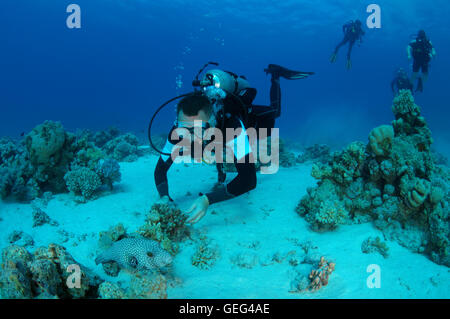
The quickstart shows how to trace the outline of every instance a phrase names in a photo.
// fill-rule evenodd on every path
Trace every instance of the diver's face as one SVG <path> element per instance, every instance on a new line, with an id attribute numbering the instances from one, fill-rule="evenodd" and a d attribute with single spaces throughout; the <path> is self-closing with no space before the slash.
<path id="1" fill-rule="evenodd" d="M 197 130 L 192 130 L 196 127 L 199 127 L 203 129 L 208 127 L 210 125 L 208 122 L 210 118 L 203 110 L 200 110 L 198 114 L 193 116 L 189 116 L 180 111 L 177 118 L 178 126 L 178 127 L 182 127 L 187 129 L 193 133 Z M 202 130 L 199 131 L 202 132 Z M 200 138 L 202 137 L 197 137 Z"/>
<path id="2" fill-rule="evenodd" d="M 189 116 L 180 111 L 177 118 L 179 125 L 179 127 L 192 128 L 196 125 L 196 121 L 201 121 L 201 124 L 205 124 L 209 121 L 210 117 L 202 110 L 200 110 L 198 114 L 193 116 Z"/>

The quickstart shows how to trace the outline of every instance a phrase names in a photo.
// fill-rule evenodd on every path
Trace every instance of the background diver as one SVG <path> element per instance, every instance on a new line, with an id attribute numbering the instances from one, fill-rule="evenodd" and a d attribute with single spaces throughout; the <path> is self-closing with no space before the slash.
<path id="1" fill-rule="evenodd" d="M 406 72 L 403 68 L 399 68 L 396 73 L 395 77 L 391 83 L 391 88 L 394 95 L 397 95 L 399 91 L 405 89 L 410 90 L 412 94 L 413 92 L 413 85 Z"/>
<path id="2" fill-rule="evenodd" d="M 430 40 L 428 39 L 424 30 L 420 30 L 417 35 L 416 39 L 412 40 L 409 44 L 407 48 L 408 59 L 410 60 L 413 59 L 413 73 L 411 81 L 414 84 L 419 75 L 419 71 L 422 70 L 422 76 L 418 80 L 416 91 L 423 92 L 423 83 L 427 81 L 429 68 L 429 63 L 436 54 L 436 52 Z"/>
<path id="3" fill-rule="evenodd" d="M 263 106 L 251 105 L 256 95 L 256 89 L 250 87 L 245 77 L 240 77 L 230 72 L 219 70 L 211 70 L 206 73 L 204 79 L 199 84 L 202 89 L 201 93 L 187 95 L 177 104 L 177 119 L 170 132 L 162 153 L 157 163 L 154 173 L 155 182 L 158 193 L 163 201 L 172 200 L 169 195 L 167 173 L 173 163 L 172 157 L 163 154 L 172 154 L 172 149 L 178 141 L 171 140 L 171 135 L 174 129 L 182 127 L 193 131 L 194 121 L 201 121 L 203 130 L 209 127 L 219 128 L 225 137 L 225 129 L 230 128 L 234 129 L 243 128 L 245 152 L 239 151 L 240 145 L 233 150 L 235 167 L 238 175 L 226 185 L 225 183 L 226 175 L 223 169 L 223 164 L 216 164 L 218 172 L 218 184 L 209 193 L 201 194 L 188 211 L 191 215 L 187 222 L 192 224 L 198 222 L 206 213 L 209 205 L 236 197 L 255 188 L 257 183 L 255 163 L 250 161 L 251 152 L 247 148 L 249 139 L 245 132 L 245 128 L 252 127 L 256 129 L 263 128 L 268 128 L 268 136 L 275 123 L 275 119 L 281 115 L 281 100 L 280 77 L 290 80 L 303 79 L 315 73 L 294 71 L 270 63 L 268 68 L 264 70 L 267 74 L 271 74 L 270 106 Z M 216 109 L 216 104 L 207 94 L 210 88 L 219 88 L 225 93 L 222 97 L 222 108 Z M 243 116 L 243 105 L 248 109 L 247 116 Z"/>
<path id="4" fill-rule="evenodd" d="M 362 38 L 365 34 L 362 28 L 362 24 L 360 20 L 355 21 L 351 21 L 343 25 L 344 38 L 336 47 L 330 59 L 331 64 L 332 63 L 336 62 L 338 52 L 341 46 L 346 45 L 344 44 L 349 43 L 347 55 L 347 62 L 346 66 L 348 70 L 352 67 L 351 58 L 352 48 L 357 40 L 361 45 Z"/>

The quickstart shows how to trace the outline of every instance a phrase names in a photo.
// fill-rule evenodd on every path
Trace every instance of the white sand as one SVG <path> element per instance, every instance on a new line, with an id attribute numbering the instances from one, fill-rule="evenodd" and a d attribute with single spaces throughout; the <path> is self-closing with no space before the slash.
<path id="1" fill-rule="evenodd" d="M 220 257 L 210 270 L 202 270 L 192 266 L 191 261 L 195 246 L 189 241 L 181 246 L 181 251 L 174 260 L 173 275 L 182 282 L 178 285 L 168 289 L 168 298 L 450 298 L 450 269 L 433 263 L 423 255 L 413 253 L 393 242 L 389 242 L 389 257 L 385 259 L 377 253 L 364 255 L 361 251 L 361 243 L 370 236 L 382 237 L 382 233 L 369 224 L 343 226 L 334 232 L 317 233 L 310 230 L 306 221 L 295 213 L 295 207 L 308 188 L 315 185 L 315 181 L 310 175 L 311 165 L 304 165 L 291 168 L 281 168 L 276 175 L 258 175 L 258 186 L 254 191 L 235 199 L 211 206 L 208 213 L 194 228 L 205 233 L 219 247 Z M 7 237 L 14 230 L 20 230 L 34 237 L 35 246 L 47 245 L 52 242 L 64 245 L 77 261 L 93 270 L 105 279 L 127 283 L 129 275 L 123 271 L 117 278 L 108 277 L 94 261 L 97 250 L 98 233 L 121 221 L 130 233 L 144 223 L 145 214 L 158 197 L 152 178 L 157 156 L 142 157 L 135 163 L 121 163 L 122 181 L 113 191 L 85 204 L 75 204 L 70 195 L 56 195 L 44 210 L 49 216 L 59 222 L 58 227 L 48 225 L 32 228 L 32 210 L 30 205 L 0 202 L 0 249 L 8 245 Z M 314 253 L 327 256 L 336 262 L 336 269 L 330 277 L 329 285 L 314 293 L 289 293 L 291 280 L 296 276 L 295 268 L 287 260 L 263 267 L 259 262 L 251 269 L 237 267 L 230 259 L 238 253 L 256 255 L 259 261 L 265 261 L 277 252 L 283 255 L 294 250 L 301 256 L 301 248 L 295 245 L 291 238 L 301 241 L 310 240 L 317 248 Z M 181 209 L 187 209 L 199 192 L 206 192 L 215 183 L 217 174 L 214 166 L 196 165 L 175 165 L 169 172 L 170 193 Z M 369 289 L 365 283 L 369 274 L 365 271 L 369 264 L 378 264 L 381 269 L 381 288 Z M 62 229 L 72 235 L 67 242 L 63 242 L 63 236 L 57 232 Z M 311 266 L 306 264 L 296 267 L 307 272 Z M 253 243 L 258 243 L 257 248 L 248 248 Z M 85 234 L 87 238 L 80 240 L 80 236 Z M 192 196 L 186 195 L 189 190 Z"/>

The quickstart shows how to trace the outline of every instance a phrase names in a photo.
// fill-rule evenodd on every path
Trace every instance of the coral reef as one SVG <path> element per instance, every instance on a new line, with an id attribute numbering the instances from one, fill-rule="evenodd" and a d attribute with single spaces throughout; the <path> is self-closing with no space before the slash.
<path id="1" fill-rule="evenodd" d="M 114 127 L 111 127 L 106 130 L 101 131 L 97 132 L 92 136 L 90 136 L 90 138 L 94 143 L 97 147 L 102 148 L 110 141 L 119 136 L 120 132 L 118 128 Z"/>
<path id="2" fill-rule="evenodd" d="M 328 180 L 324 180 L 320 187 L 316 188 L 307 188 L 308 195 L 302 199 L 297 207 L 297 212 L 302 216 L 310 223 L 312 228 L 317 231 L 323 231 L 332 230 L 342 224 L 346 223 L 349 217 L 349 214 L 339 196 L 335 191 L 334 184 Z M 314 197 L 314 201 L 310 199 Z"/>
<path id="3" fill-rule="evenodd" d="M 420 114 L 420 108 L 414 104 L 414 100 L 409 90 L 402 90 L 394 100 L 392 108 L 395 118 L 391 126 L 385 125 L 374 129 L 370 135 L 368 144 L 353 142 L 342 151 L 334 152 L 326 164 L 315 163 L 310 174 L 318 180 L 318 187 L 310 188 L 297 207 L 297 212 L 307 220 L 315 230 L 330 230 L 342 224 L 374 221 L 375 226 L 382 230 L 387 238 L 398 240 L 400 244 L 416 251 L 427 253 L 436 262 L 450 266 L 449 245 L 449 167 L 440 166 L 433 162 L 431 150 L 432 136 L 425 120 Z"/>
<path id="4" fill-rule="evenodd" d="M 296 267 L 296 277 L 291 281 L 289 293 L 299 293 L 314 292 L 318 290 L 322 287 L 328 285 L 329 277 L 335 268 L 335 262 L 328 261 L 324 256 L 313 254 L 305 251 L 305 255 L 296 263 L 291 263 L 292 266 Z"/>
<path id="5" fill-rule="evenodd" d="M 63 246 L 51 244 L 47 247 L 39 247 L 32 256 L 24 247 L 14 245 L 6 247 L 2 252 L 2 260 L 0 278 L 0 297 L 5 298 L 81 298 L 96 297 L 98 286 L 100 283 L 100 279 L 93 275 L 84 267 L 76 262 Z M 68 284 L 72 278 L 70 278 L 72 273 L 70 270 L 72 265 L 78 265 L 80 268 L 80 282 L 78 287 L 72 287 Z"/>
<path id="6" fill-rule="evenodd" d="M 103 149 L 107 155 L 119 161 L 126 162 L 132 162 L 136 160 L 140 154 L 138 147 L 139 143 L 137 137 L 130 133 L 118 136 L 112 140 L 108 141 L 103 147 Z"/>
<path id="7" fill-rule="evenodd" d="M 189 234 L 188 228 L 186 225 L 186 221 L 188 216 L 184 214 L 172 204 L 158 203 L 152 206 L 147 216 L 145 224 L 139 228 L 139 233 L 144 237 L 158 241 L 164 249 L 168 251 L 173 255 L 177 253 L 179 248 L 177 244 Z"/>
<path id="8" fill-rule="evenodd" d="M 98 242 L 99 248 L 104 250 L 110 248 L 114 242 L 115 242 L 126 237 L 126 230 L 122 223 L 117 224 L 117 225 L 110 227 L 108 231 L 103 231 L 99 233 L 99 240 Z"/>
<path id="9" fill-rule="evenodd" d="M 167 299 L 167 287 L 168 285 L 166 277 L 158 273 L 147 273 L 143 274 L 139 273 L 134 273 L 131 277 L 129 285 L 126 289 L 122 288 L 118 284 L 109 282 L 104 282 L 99 286 L 98 291 L 99 297 L 103 299 Z"/>
<path id="10" fill-rule="evenodd" d="M 10 244 L 14 244 L 18 246 L 24 246 L 22 247 L 32 246 L 34 245 L 34 241 L 32 237 L 28 234 L 27 234 L 22 231 L 15 230 L 9 234 L 7 239 Z"/>
<path id="11" fill-rule="evenodd" d="M 100 178 L 102 184 L 107 185 L 108 185 L 111 190 L 113 189 L 113 183 L 116 182 L 120 182 L 121 178 L 120 167 L 117 161 L 113 159 L 100 159 L 98 162 L 97 166 L 96 171 Z"/>
<path id="12" fill-rule="evenodd" d="M 329 278 L 329 277 L 334 270 L 335 268 L 335 263 L 327 261 L 325 257 L 321 257 L 319 264 L 317 268 L 312 270 L 308 277 L 310 281 L 309 286 L 308 284 L 308 289 L 312 291 L 316 291 L 320 289 L 322 286 L 326 286 L 328 284 Z"/>
<path id="13" fill-rule="evenodd" d="M 327 163 L 330 157 L 330 147 L 324 144 L 316 144 L 314 145 L 306 148 L 302 154 L 297 157 L 297 159 L 296 159 L 298 163 L 304 163 L 310 161 L 323 163 Z"/>
<path id="14" fill-rule="evenodd" d="M 167 299 L 167 279 L 163 275 L 159 274 L 152 274 L 151 276 L 147 275 L 137 274 L 132 277 L 129 290 L 127 292 L 128 297 L 132 299 Z"/>
<path id="15" fill-rule="evenodd" d="M 122 239 L 127 237 L 126 228 L 120 223 L 114 226 L 113 226 L 107 231 L 103 231 L 99 233 L 99 238 L 98 245 L 101 251 L 107 250 L 116 242 Z M 113 261 L 107 262 L 102 263 L 103 268 L 106 274 L 113 277 L 117 277 L 120 271 L 120 267 L 117 262 Z"/>
<path id="16" fill-rule="evenodd" d="M 34 206 L 32 208 L 33 223 L 33 227 L 36 227 L 41 226 L 45 224 L 49 224 L 52 226 L 57 226 L 59 225 L 57 221 L 52 220 L 47 214 L 38 207 Z"/>
<path id="17" fill-rule="evenodd" d="M 388 250 L 389 252 L 389 248 L 385 241 L 384 243 L 378 236 L 376 237 L 370 237 L 363 241 L 363 242 L 361 246 L 361 251 L 366 254 L 376 252 L 380 253 L 386 259 L 389 255 Z"/>
<path id="18" fill-rule="evenodd" d="M 117 285 L 117 284 L 109 282 L 103 282 L 99 287 L 99 297 L 102 299 L 126 299 L 126 295 L 124 290 Z"/>
<path id="19" fill-rule="evenodd" d="M 297 164 L 297 160 L 296 159 L 295 154 L 289 151 L 285 141 L 281 138 L 279 141 L 279 165 L 282 167 L 291 167 L 296 165 Z M 270 143 L 268 146 L 270 150 Z"/>
<path id="20" fill-rule="evenodd" d="M 81 202 L 84 202 L 91 198 L 96 190 L 102 185 L 100 177 L 98 176 L 96 172 L 86 167 L 76 167 L 71 170 L 65 174 L 64 179 L 66 183 L 67 189 L 75 195 L 82 196 L 78 198 Z"/>
<path id="21" fill-rule="evenodd" d="M 35 164 L 35 165 L 51 163 L 58 163 L 61 157 L 63 148 L 66 140 L 66 134 L 61 123 L 57 122 L 46 121 L 36 127 L 26 136 L 25 143 L 27 149 L 29 153 L 31 163 Z"/>
<path id="22" fill-rule="evenodd" d="M 29 202 L 48 191 L 56 194 L 66 192 L 70 188 L 81 195 L 86 201 L 92 194 L 92 188 L 100 181 L 100 185 L 105 184 L 111 187 L 113 182 L 121 180 L 117 164 L 106 158 L 105 152 L 89 140 L 89 134 L 83 133 L 78 135 L 66 132 L 60 122 L 47 121 L 33 128 L 19 143 L 5 138 L 0 139 L 0 198 L 4 199 L 10 196 L 19 201 Z M 72 180 L 69 185 L 64 182 L 68 179 Z M 73 180 L 80 179 L 79 183 Z M 99 176 L 94 177 L 93 173 Z M 132 138 L 127 139 L 132 142 Z"/>
<path id="23" fill-rule="evenodd" d="M 392 142 L 394 138 L 394 128 L 390 125 L 382 125 L 372 130 L 369 136 L 370 146 L 373 152 L 378 156 L 388 156 L 392 148 Z"/>
<path id="24" fill-rule="evenodd" d="M 200 239 L 195 251 L 191 259 L 191 264 L 203 270 L 207 270 L 214 266 L 216 261 L 219 256 L 219 253 L 217 245 L 213 245 L 211 241 L 203 235 Z"/>

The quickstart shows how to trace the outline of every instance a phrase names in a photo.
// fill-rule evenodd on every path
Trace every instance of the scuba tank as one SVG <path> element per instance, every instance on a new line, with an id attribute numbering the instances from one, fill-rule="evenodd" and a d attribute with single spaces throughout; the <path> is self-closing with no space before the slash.
<path id="1" fill-rule="evenodd" d="M 248 105 L 244 104 L 245 97 L 249 94 L 246 92 L 252 92 L 257 90 L 252 89 L 245 77 L 237 75 L 231 72 L 218 69 L 214 69 L 206 72 L 202 80 L 197 82 L 199 86 L 203 88 L 203 91 L 208 97 L 214 105 L 215 113 L 217 117 L 217 121 L 222 124 L 218 127 L 224 127 L 224 120 L 234 114 L 240 114 L 244 120 L 244 122 L 247 122 L 248 114 Z M 224 95 L 218 98 L 221 91 Z"/>
<path id="2" fill-rule="evenodd" d="M 237 76 L 237 75 L 231 72 L 218 69 L 214 69 L 206 72 L 204 77 L 202 81 L 200 82 L 201 86 L 205 87 L 210 86 L 214 86 L 223 90 L 226 92 L 237 95 L 243 90 L 250 88 L 250 84 L 245 78 Z"/>

